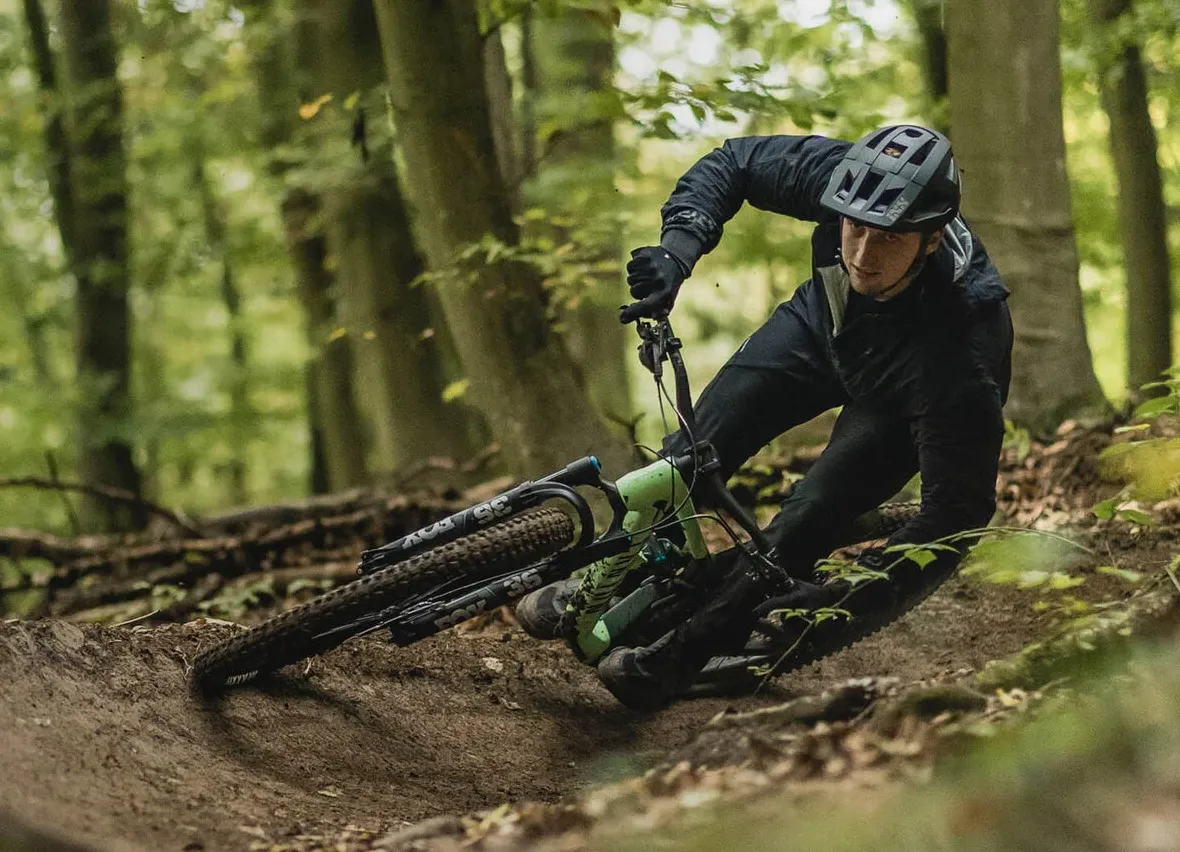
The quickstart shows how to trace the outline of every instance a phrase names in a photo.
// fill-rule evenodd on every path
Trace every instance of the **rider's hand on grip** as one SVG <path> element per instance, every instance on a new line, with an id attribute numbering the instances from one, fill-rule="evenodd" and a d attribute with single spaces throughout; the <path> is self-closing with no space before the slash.
<path id="1" fill-rule="evenodd" d="M 637 301 L 620 309 L 620 322 L 627 323 L 643 318 L 654 318 L 668 313 L 672 308 L 679 289 L 685 279 L 687 272 L 678 259 L 661 246 L 647 246 L 633 250 L 627 266 L 627 280 L 631 295 Z"/>
<path id="2" fill-rule="evenodd" d="M 796 579 L 790 590 L 784 594 L 773 596 L 755 608 L 756 616 L 763 618 L 778 610 L 796 611 L 801 610 L 809 612 L 837 604 L 850 588 L 846 582 L 837 580 L 823 585 L 819 585 Z"/>

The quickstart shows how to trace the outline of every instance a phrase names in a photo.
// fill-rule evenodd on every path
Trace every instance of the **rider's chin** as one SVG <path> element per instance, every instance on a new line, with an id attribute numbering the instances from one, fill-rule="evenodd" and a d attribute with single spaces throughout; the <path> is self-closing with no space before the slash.
<path id="1" fill-rule="evenodd" d="M 883 289 L 880 275 L 876 273 L 867 274 L 859 271 L 851 271 L 850 277 L 851 283 L 854 289 L 863 295 L 872 295 Z"/>

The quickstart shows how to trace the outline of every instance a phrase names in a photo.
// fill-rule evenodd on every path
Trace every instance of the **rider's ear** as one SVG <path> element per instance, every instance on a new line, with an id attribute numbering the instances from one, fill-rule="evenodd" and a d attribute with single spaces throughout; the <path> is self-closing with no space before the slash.
<path id="1" fill-rule="evenodd" d="M 930 254 L 937 250 L 941 245 L 944 235 L 942 229 L 932 234 L 927 243 L 926 253 Z"/>

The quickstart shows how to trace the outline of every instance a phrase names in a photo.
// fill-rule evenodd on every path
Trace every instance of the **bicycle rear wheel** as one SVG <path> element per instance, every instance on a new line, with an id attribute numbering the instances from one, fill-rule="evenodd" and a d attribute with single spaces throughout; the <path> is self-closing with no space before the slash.
<path id="1" fill-rule="evenodd" d="M 574 521 L 557 508 L 542 508 L 507 520 L 358 579 L 202 652 L 194 661 L 191 678 L 194 688 L 208 695 L 242 684 L 262 674 L 335 648 L 356 633 L 343 628 L 366 615 L 380 611 L 408 597 L 459 577 L 478 577 L 523 568 L 570 545 L 574 536 Z"/>
<path id="2" fill-rule="evenodd" d="M 939 559 L 921 569 L 913 561 L 903 560 L 891 570 L 888 577 L 865 582 L 851 591 L 837 606 L 849 614 L 810 624 L 800 618 L 792 619 L 785 624 L 780 635 L 764 639 L 753 638 L 747 645 L 744 654 L 715 658 L 704 667 L 693 686 L 692 694 L 710 694 L 749 691 L 769 676 L 776 677 L 790 673 L 846 649 L 885 628 L 921 604 L 955 573 L 958 566 L 956 561 Z"/>

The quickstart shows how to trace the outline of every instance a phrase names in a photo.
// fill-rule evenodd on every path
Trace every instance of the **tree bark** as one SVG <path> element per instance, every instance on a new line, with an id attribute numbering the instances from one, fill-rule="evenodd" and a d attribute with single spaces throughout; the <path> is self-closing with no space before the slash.
<path id="1" fill-rule="evenodd" d="M 1168 252 L 1166 211 L 1157 152 L 1157 139 L 1148 108 L 1148 89 L 1138 44 L 1124 43 L 1112 63 L 1099 69 L 1102 104 L 1110 122 L 1110 144 L 1119 188 L 1118 199 L 1127 293 L 1127 383 L 1133 397 L 1143 384 L 1159 379 L 1161 373 L 1172 365 L 1172 306 L 1170 261 Z M 1089 0 L 1090 13 L 1098 28 L 1114 29 L 1110 26 L 1130 11 L 1132 0 Z"/>
<path id="2" fill-rule="evenodd" d="M 407 188 L 414 204 L 416 232 L 439 286 L 440 301 L 454 336 L 472 396 L 486 415 L 513 472 L 528 475 L 545 472 L 593 449 L 621 464 L 628 457 L 621 443 L 610 437 L 575 381 L 573 362 L 546 322 L 544 294 L 537 274 L 526 265 L 501 259 L 457 267 L 461 250 L 488 237 L 510 247 L 519 242 L 508 195 L 497 167 L 486 92 L 476 11 L 471 0 L 380 0 L 376 5 L 393 105 L 405 159 Z"/>
<path id="3" fill-rule="evenodd" d="M 71 161 L 64 118 L 64 97 L 58 83 L 56 66 L 50 45 L 48 25 L 41 0 L 23 0 L 23 9 L 40 90 L 40 111 L 43 119 L 48 166 L 48 179 L 64 250 L 68 259 L 75 250 L 76 237 L 74 232 L 75 210 L 70 174 Z"/>
<path id="4" fill-rule="evenodd" d="M 522 175 L 532 174 L 537 164 L 537 135 L 536 98 L 539 87 L 536 57 L 536 44 L 533 7 L 527 4 L 522 10 L 519 17 L 520 35 L 522 96 L 520 109 L 521 169 Z"/>
<path id="5" fill-rule="evenodd" d="M 353 385 L 354 362 L 351 339 L 334 333 L 342 326 L 333 295 L 334 278 L 328 267 L 328 248 L 321 221 L 321 198 L 304 187 L 285 187 L 281 204 L 283 227 L 305 321 L 305 333 L 311 355 L 306 370 L 310 471 L 309 486 L 313 494 L 350 488 L 366 482 L 365 441 Z M 263 145 L 273 153 L 293 143 L 296 135 L 295 122 L 300 101 L 289 44 L 290 34 L 273 19 L 275 10 L 270 0 L 248 0 L 250 35 L 255 44 L 253 62 L 262 104 L 260 126 Z M 274 154 L 269 165 L 272 175 L 283 181 L 290 165 Z"/>
<path id="6" fill-rule="evenodd" d="M 67 223 L 61 235 L 75 244 L 69 253 L 77 283 L 76 312 L 76 366 L 82 401 L 78 425 L 80 478 L 87 484 L 104 485 L 139 493 L 141 485 L 130 442 L 124 437 L 133 411 L 130 390 L 130 333 L 126 155 L 123 140 L 123 98 L 117 75 L 118 60 L 109 0 L 65 0 L 61 5 L 61 26 L 65 76 L 70 97 L 70 176 L 74 211 L 58 210 Z M 85 522 L 89 528 L 116 530 L 141 527 L 147 520 L 143 512 L 87 500 Z"/>
<path id="7" fill-rule="evenodd" d="M 449 403 L 442 397 L 447 384 L 439 348 L 441 336 L 430 315 L 425 288 L 409 286 L 424 267 L 413 242 L 393 163 L 368 167 L 366 173 L 327 192 L 328 233 L 340 285 L 345 323 L 353 342 L 361 402 L 374 429 L 375 469 L 388 473 L 430 456 L 448 456 L 461 461 L 476 452 L 466 429 L 467 413 L 458 402 Z"/>
<path id="8" fill-rule="evenodd" d="M 525 176 L 519 140 L 519 128 L 515 113 L 512 78 L 507 66 L 507 60 L 502 39 L 498 29 L 485 35 L 483 53 L 488 99 L 491 113 L 494 142 L 497 160 L 503 181 L 508 189 L 515 194 Z"/>
<path id="9" fill-rule="evenodd" d="M 371 0 L 302 0 L 297 6 L 301 26 L 300 51 L 312 76 L 313 92 L 334 95 L 316 118 L 327 169 L 339 176 L 325 193 L 326 230 L 335 263 L 345 322 L 353 341 L 362 407 L 373 430 L 376 467 L 387 474 L 432 455 L 464 459 L 476 452 L 468 430 L 468 413 L 461 403 L 449 404 L 443 397 L 447 384 L 442 349 L 449 339 L 432 319 L 427 289 L 411 285 L 425 267 L 413 239 L 392 154 L 392 144 L 384 122 L 365 118 L 382 114 L 382 98 L 371 90 L 383 81 L 384 71 Z M 343 148 L 338 143 L 351 137 L 352 151 Z M 351 112 L 340 105 L 348 100 L 355 100 Z"/>
<path id="10" fill-rule="evenodd" d="M 614 184 L 617 162 L 613 121 L 595 116 L 593 96 L 611 87 L 615 61 L 614 32 L 597 15 L 585 10 L 563 8 L 550 15 L 533 16 L 538 112 L 541 125 L 561 128 L 560 137 L 550 136 L 535 192 L 560 213 L 599 226 L 584 236 L 600 248 L 599 260 L 617 262 L 623 253 L 621 229 L 616 222 L 617 197 Z M 565 335 L 589 397 L 598 411 L 616 423 L 630 421 L 632 406 L 627 362 L 629 330 L 618 322 L 618 307 L 630 300 L 622 276 L 618 270 L 587 276 L 585 292 L 564 320 Z"/>
<path id="11" fill-rule="evenodd" d="M 1086 337 L 1063 140 L 1057 6 L 1053 3 L 1024 3 L 1019 0 L 958 0 L 947 9 L 951 102 L 955 149 L 963 173 L 965 213 L 981 237 L 1012 291 L 1011 305 L 1015 330 L 1012 386 L 1007 410 L 1012 419 L 1037 431 L 1051 429 L 1066 418 L 1105 415 L 1107 405 L 1095 375 Z"/>
<path id="12" fill-rule="evenodd" d="M 914 18 L 922 44 L 921 66 L 931 107 L 931 125 L 945 134 L 950 135 L 949 110 L 947 101 L 949 94 L 949 73 L 947 55 L 947 39 L 945 21 L 946 3 L 941 0 L 908 0 L 908 5 Z"/>
<path id="13" fill-rule="evenodd" d="M 343 321 L 336 315 L 337 307 L 332 294 L 333 278 L 327 267 L 327 241 L 319 225 L 319 198 L 310 192 L 294 189 L 286 193 L 282 203 L 282 213 L 288 250 L 292 259 L 300 301 L 304 308 L 307 340 L 313 356 L 308 366 L 310 443 L 313 458 L 319 454 L 323 468 L 318 471 L 313 463 L 312 474 L 313 493 L 321 493 L 314 488 L 317 482 L 331 491 L 340 491 L 366 482 L 365 441 L 354 393 L 353 377 L 354 369 L 352 344 L 347 337 L 334 334 Z"/>

